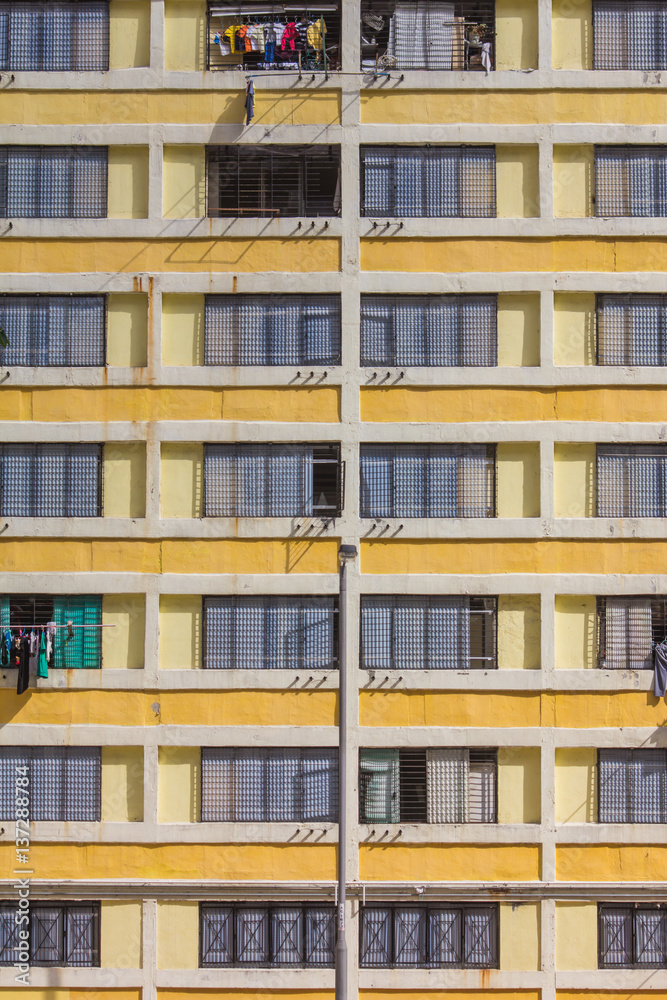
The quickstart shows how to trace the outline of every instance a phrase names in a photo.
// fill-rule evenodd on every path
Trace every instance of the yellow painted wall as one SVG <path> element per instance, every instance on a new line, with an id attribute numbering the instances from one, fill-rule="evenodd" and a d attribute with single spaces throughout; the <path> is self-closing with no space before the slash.
<path id="1" fill-rule="evenodd" d="M 541 919 L 539 903 L 501 903 L 499 917 L 500 969 L 509 971 L 514 970 L 539 971 L 541 967 L 540 952 L 540 935 Z"/>
<path id="2" fill-rule="evenodd" d="M 596 445 L 592 443 L 560 443 L 555 445 L 554 491 L 555 513 L 556 517 L 593 517 L 596 513 Z"/>
<path id="3" fill-rule="evenodd" d="M 379 691 L 361 690 L 359 694 L 359 716 L 361 726 L 488 726 L 489 694 L 471 691 L 449 692 Z M 493 697 L 494 724 L 498 726 L 540 726 L 540 699 L 538 694 L 529 694 L 494 692 Z"/>
<path id="4" fill-rule="evenodd" d="M 0 989 L 0 1000 L 141 1000 L 141 989 L 117 989 L 111 988 L 91 989 L 92 988 L 78 989 L 64 987 L 58 988 L 31 988 L 20 985 L 14 988 Z"/>
<path id="5" fill-rule="evenodd" d="M 580 218 L 594 216 L 593 202 L 594 190 L 594 147 L 590 145 L 579 145 L 570 144 L 553 146 L 553 200 L 555 217 L 568 218 Z"/>
<path id="6" fill-rule="evenodd" d="M 597 819 L 597 753 L 595 748 L 555 748 L 555 810 L 557 823 L 594 823 Z"/>
<path id="7" fill-rule="evenodd" d="M 539 823 L 541 815 L 541 797 L 540 748 L 521 748 L 499 747 L 498 752 L 498 822 L 507 824 L 512 823 Z"/>
<path id="8" fill-rule="evenodd" d="M 142 958 L 142 905 L 140 901 L 126 901 L 102 900 L 100 908 L 100 967 L 105 968 L 117 969 L 126 968 L 141 968 Z"/>
<path id="9" fill-rule="evenodd" d="M 111 366 L 142 367 L 147 364 L 147 341 L 148 301 L 146 295 L 138 293 L 134 294 L 111 293 L 108 298 L 107 327 L 107 364 Z"/>
<path id="10" fill-rule="evenodd" d="M 111 0 L 109 8 L 109 69 L 115 69 L 148 66 L 150 57 L 150 0 Z"/>
<path id="11" fill-rule="evenodd" d="M 148 189 L 149 183 L 148 148 L 141 146 L 120 146 L 110 145 L 108 155 L 108 207 L 107 216 L 111 219 L 123 219 L 148 218 Z"/>
<path id="12" fill-rule="evenodd" d="M 667 878 L 667 845 L 649 842 L 642 844 L 625 844 L 585 845 L 559 844 L 556 848 L 556 879 L 566 881 L 596 881 L 645 882 L 664 882 Z"/>
<path id="13" fill-rule="evenodd" d="M 159 606 L 159 665 L 161 669 L 200 669 L 202 661 L 202 598 L 195 595 L 161 595 Z"/>
<path id="14" fill-rule="evenodd" d="M 541 665 L 541 611 L 539 595 L 500 595 L 498 599 L 498 631 L 497 652 L 499 669 L 539 669 Z"/>
<path id="15" fill-rule="evenodd" d="M 204 146 L 174 146 L 164 145 L 163 150 L 163 214 L 165 218 L 202 218 L 206 216 L 206 181 L 205 150 Z"/>
<path id="16" fill-rule="evenodd" d="M 203 516 L 203 445 L 184 443 L 163 443 L 161 450 L 160 473 L 160 492 L 161 516 L 183 518 Z"/>
<path id="17" fill-rule="evenodd" d="M 553 0 L 552 7 L 552 63 L 554 69 L 591 69 L 593 64 L 593 33 L 591 0 L 580 0 L 574 4 L 571 0 Z"/>
<path id="18" fill-rule="evenodd" d="M 197 969 L 199 965 L 199 903 L 195 901 L 168 901 L 158 900 L 157 907 L 157 969 Z"/>
<path id="19" fill-rule="evenodd" d="M 586 595 L 555 595 L 555 665 L 557 669 L 592 669 L 596 667 L 596 600 L 594 596 Z"/>
<path id="20" fill-rule="evenodd" d="M 168 366 L 191 366 L 204 364 L 204 344 L 205 300 L 203 295 L 187 295 L 165 294 L 162 298 L 162 364 Z"/>
<path id="21" fill-rule="evenodd" d="M 102 751 L 101 809 L 102 822 L 141 822 L 143 818 L 143 747 L 113 747 L 103 746 Z"/>
<path id="22" fill-rule="evenodd" d="M 196 747 L 178 747 L 164 746 L 159 748 L 158 765 L 158 822 L 196 822 L 200 819 L 201 761 L 201 750 Z"/>
<path id="23" fill-rule="evenodd" d="M 498 297 L 497 322 L 498 350 L 498 366 L 540 366 L 540 298 L 538 294 L 520 294 L 500 293 Z"/>
<path id="24" fill-rule="evenodd" d="M 539 196 L 538 146 L 496 145 L 496 186 L 497 218 L 508 218 L 538 217 L 540 215 Z"/>
<path id="25" fill-rule="evenodd" d="M 594 293 L 556 292 L 554 298 L 554 361 L 556 365 L 594 365 L 596 360 L 596 298 Z"/>
<path id="26" fill-rule="evenodd" d="M 496 0 L 496 60 L 495 69 L 500 70 L 509 70 L 537 68 L 538 58 L 537 0 Z"/>
<path id="27" fill-rule="evenodd" d="M 206 66 L 206 3 L 201 0 L 165 0 L 165 68 L 169 70 L 204 70 Z"/>
<path id="28" fill-rule="evenodd" d="M 392 881 L 479 881 L 508 880 L 532 881 L 540 878 L 540 849 L 538 845 L 474 844 L 405 845 L 399 843 L 392 845 L 361 844 L 359 850 L 360 879 L 387 881 L 388 876 Z"/>
<path id="29" fill-rule="evenodd" d="M 106 443 L 103 450 L 104 502 L 104 516 L 108 518 L 120 517 L 141 518 L 145 516 L 146 470 L 146 451 L 144 442 L 124 442 L 120 443 Z"/>
<path id="30" fill-rule="evenodd" d="M 102 605 L 102 624 L 113 626 L 102 630 L 102 663 L 104 668 L 118 668 L 141 669 L 144 665 L 145 611 L 145 594 L 104 594 Z"/>
<path id="31" fill-rule="evenodd" d="M 497 516 L 510 518 L 531 517 L 540 517 L 540 476 L 539 445 L 535 443 L 512 443 L 498 443 L 496 455 L 497 487 Z"/>
<path id="32" fill-rule="evenodd" d="M 541 991 L 532 989 L 512 989 L 499 991 L 494 989 L 455 990 L 445 989 L 426 990 L 422 989 L 417 993 L 413 990 L 375 989 L 359 989 L 359 1000 L 416 1000 L 416 996 L 423 1000 L 541 1000 Z M 475 978 L 479 982 L 489 982 L 488 973 L 480 970 Z M 246 997 L 244 992 L 244 1000 L 261 1000 L 261 997 Z M 280 1000 L 298 1000 L 289 994 Z M 174 1000 L 184 1000 L 184 998 L 174 998 Z M 318 996 L 325 991 L 318 991 Z"/>
<path id="33" fill-rule="evenodd" d="M 556 915 L 555 919 L 556 937 L 556 969 L 572 971 L 581 970 L 597 970 L 598 966 L 597 946 L 598 942 L 598 911 L 596 903 L 555 901 Z"/>

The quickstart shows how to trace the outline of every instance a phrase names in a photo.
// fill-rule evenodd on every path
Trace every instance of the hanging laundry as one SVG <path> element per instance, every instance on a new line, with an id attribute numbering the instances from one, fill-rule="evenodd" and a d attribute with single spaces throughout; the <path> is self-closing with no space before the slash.
<path id="1" fill-rule="evenodd" d="M 18 667 L 17 686 L 16 690 L 19 695 L 23 694 L 29 686 L 29 679 L 30 671 L 29 667 L 30 657 L 30 638 L 25 634 L 19 641 L 20 647 Z"/>
<path id="2" fill-rule="evenodd" d="M 248 80 L 247 84 L 245 104 L 246 114 L 246 120 L 245 124 L 249 125 L 254 117 L 254 85 L 252 80 Z"/>
<path id="3" fill-rule="evenodd" d="M 48 677 L 48 664 L 46 652 L 46 636 L 44 630 L 42 630 L 39 643 L 39 654 L 37 670 L 37 677 Z"/>
<path id="4" fill-rule="evenodd" d="M 0 637 L 0 661 L 2 666 L 7 666 L 9 663 L 9 646 L 7 640 L 7 634 L 9 633 L 3 631 Z"/>
<path id="5" fill-rule="evenodd" d="M 56 630 L 56 622 L 48 622 L 46 628 L 46 656 L 48 665 L 52 665 L 55 642 Z"/>
<path id="6" fill-rule="evenodd" d="M 220 32 L 216 32 L 214 39 L 214 44 L 217 44 L 219 48 L 221 56 L 226 56 L 231 54 L 231 42 L 222 34 L 221 36 Z"/>
<path id="7" fill-rule="evenodd" d="M 273 63 L 275 60 L 275 51 L 277 39 L 277 35 L 274 23 L 269 23 L 264 28 L 265 56 L 265 63 Z"/>
<path id="8" fill-rule="evenodd" d="M 481 55 L 481 62 L 488 76 L 492 68 L 491 61 L 491 42 L 485 42 L 482 44 Z"/>
<path id="9" fill-rule="evenodd" d="M 657 697 L 664 697 L 667 692 L 667 643 L 663 643 L 655 645 L 654 654 L 654 695 Z"/>
<path id="10" fill-rule="evenodd" d="M 324 46 L 323 35 L 327 33 L 326 25 L 322 17 L 310 24 L 307 30 L 307 42 L 309 46 L 321 52 Z"/>
<path id="11" fill-rule="evenodd" d="M 12 639 L 9 652 L 9 667 L 18 669 L 20 665 L 21 643 L 21 637 L 18 635 Z"/>
<path id="12" fill-rule="evenodd" d="M 285 27 L 282 37 L 281 50 L 294 52 L 296 49 L 296 41 L 299 37 L 299 33 L 295 23 L 293 22 L 288 22 Z"/>
<path id="13" fill-rule="evenodd" d="M 230 54 L 235 54 L 237 50 L 236 47 L 236 34 L 238 27 L 237 25 L 231 25 L 226 28 L 223 34 L 223 38 L 229 39 Z"/>
<path id="14" fill-rule="evenodd" d="M 37 658 L 38 648 L 38 633 L 34 630 L 32 630 L 29 637 L 30 641 L 30 658 Z"/>

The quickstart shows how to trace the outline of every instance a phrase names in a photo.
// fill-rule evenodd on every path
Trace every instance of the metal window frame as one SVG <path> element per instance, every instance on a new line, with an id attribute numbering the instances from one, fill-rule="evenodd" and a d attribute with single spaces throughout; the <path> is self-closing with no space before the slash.
<path id="1" fill-rule="evenodd" d="M 330 919 L 333 926 L 335 919 L 335 906 L 326 900 L 321 903 L 313 901 L 305 902 L 244 902 L 214 903 L 199 901 L 199 933 L 198 968 L 271 968 L 278 969 L 298 968 L 302 969 L 333 968 L 335 960 L 335 943 L 332 952 L 332 962 L 327 964 L 309 962 L 306 957 L 306 913 L 308 909 L 313 908 L 330 910 Z M 269 961 L 265 963 L 241 962 L 238 957 L 236 919 L 237 912 L 248 908 L 266 910 L 268 923 L 268 935 Z M 301 916 L 301 953 L 303 961 L 296 963 L 275 962 L 275 944 L 272 928 L 272 916 L 274 912 L 285 907 L 293 909 L 299 908 Z M 228 963 L 206 961 L 203 949 L 204 923 L 207 911 L 222 910 L 231 910 L 232 961 Z"/>
<path id="2" fill-rule="evenodd" d="M 651 600 L 652 634 L 652 643 L 657 644 L 663 642 L 667 637 L 667 596 L 639 594 L 622 595 L 629 600 Z M 606 604 L 609 597 L 597 595 L 596 600 L 596 668 L 601 669 L 619 669 L 605 667 L 604 662 L 606 655 Z M 659 627 L 661 623 L 661 617 L 664 627 Z"/>
<path id="3" fill-rule="evenodd" d="M 601 69 L 596 65 L 597 43 L 596 31 L 597 29 L 597 21 L 596 14 L 599 14 L 598 0 L 592 0 L 592 14 L 590 26 L 591 36 L 592 71 L 607 72 L 663 72 L 667 67 L 646 67 L 642 69 L 633 70 L 625 66 L 618 66 L 611 69 Z M 620 10 L 628 10 L 632 7 L 632 3 L 627 0 L 613 0 Z"/>
<path id="4" fill-rule="evenodd" d="M 667 464 L 667 446 L 661 442 L 654 443 L 631 443 L 620 445 L 609 443 L 596 443 L 595 475 L 596 497 L 596 517 L 606 516 L 600 514 L 600 462 L 602 449 L 615 449 L 621 455 L 620 449 L 625 449 L 625 457 L 629 458 L 638 457 L 653 457 L 649 455 L 641 456 L 641 450 L 655 449 L 655 458 L 664 455 L 664 459 Z M 652 516 L 651 520 L 667 517 L 667 490 L 663 493 L 662 500 L 663 514 Z M 621 515 L 621 517 L 635 518 L 641 520 L 650 519 L 645 516 L 631 515 Z"/>
<path id="5" fill-rule="evenodd" d="M 0 145 L 0 168 L 4 163 L 4 178 L 0 170 L 0 218 L 5 219 L 13 218 L 22 219 L 47 219 L 52 222 L 73 219 L 94 220 L 108 219 L 108 182 L 109 144 L 96 145 L 38 144 L 4 144 Z M 34 151 L 40 172 L 46 154 L 55 150 L 65 151 L 68 155 L 68 188 L 66 213 L 54 216 L 9 214 L 9 184 L 8 151 L 17 148 Z M 100 202 L 101 214 L 76 216 L 75 208 L 73 178 L 74 174 L 73 165 L 76 160 L 85 160 L 84 153 L 101 149 L 106 152 L 105 169 L 105 181 L 101 194 Z"/>
<path id="6" fill-rule="evenodd" d="M 596 823 L 607 825 L 601 818 L 602 802 L 600 773 L 601 753 L 605 750 L 617 748 L 597 748 L 596 753 L 597 808 Z M 632 817 L 635 807 L 632 797 L 632 787 L 628 781 L 626 792 L 626 819 L 622 821 L 622 825 L 645 825 L 645 821 L 637 820 Z M 655 753 L 658 761 L 657 754 L 661 755 L 663 764 L 667 770 L 667 749 L 651 747 L 651 748 L 639 747 L 641 748 L 623 748 L 634 758 L 636 752 L 649 750 Z M 667 801 L 665 807 L 665 822 L 667 822 Z"/>
<path id="7" fill-rule="evenodd" d="M 624 305 L 624 321 L 626 325 L 633 306 L 648 297 L 662 299 L 665 310 L 667 313 L 667 294 L 661 293 L 601 293 L 597 292 L 595 298 L 595 362 L 597 366 L 606 367 L 620 367 L 626 364 L 635 367 L 632 361 L 617 366 L 609 365 L 601 361 L 600 346 L 600 332 L 601 322 L 604 311 L 604 300 L 612 299 Z M 667 367 L 667 320 L 665 313 L 661 313 L 659 331 L 659 348 L 661 359 L 660 364 L 652 367 Z"/>
<path id="8" fill-rule="evenodd" d="M 76 364 L 72 362 L 70 349 L 70 357 L 66 364 L 62 366 L 42 363 L 22 366 L 16 366 L 8 365 L 2 354 L 2 350 L 0 347 L 0 363 L 5 367 L 35 367 L 58 368 L 63 367 L 90 368 L 107 367 L 109 293 L 105 292 L 101 293 L 74 292 L 66 293 L 13 293 L 1 292 L 0 297 L 0 306 L 5 300 L 16 299 L 24 299 L 28 298 L 37 300 L 72 299 L 81 297 L 103 299 L 104 303 L 103 312 L 103 325 L 102 334 L 103 338 L 102 349 L 102 365 Z"/>
<path id="9" fill-rule="evenodd" d="M 623 904 L 598 903 L 598 944 L 597 948 L 598 964 L 598 969 L 638 969 L 642 970 L 667 968 L 667 964 L 637 962 L 637 934 L 636 917 L 638 912 L 661 912 L 663 917 L 662 922 L 663 949 L 667 955 L 667 911 L 665 904 L 657 903 L 649 904 L 645 903 Z M 631 916 L 631 945 L 632 953 L 630 962 L 624 965 L 606 962 L 602 947 L 603 933 L 603 923 L 605 915 L 612 910 L 625 912 Z"/>
<path id="10" fill-rule="evenodd" d="M 667 143 L 657 143 L 653 145 L 643 142 L 637 143 L 595 143 L 593 147 L 594 151 L 593 170 L 593 186 L 592 203 L 595 209 L 594 217 L 600 219 L 633 218 L 651 218 L 658 219 L 667 217 L 667 213 L 658 216 L 654 211 L 648 216 L 627 214 L 606 216 L 598 213 L 598 184 L 599 170 L 602 160 L 599 156 L 600 152 L 612 150 L 619 152 L 646 150 L 652 156 L 656 158 L 659 151 L 663 153 L 663 160 L 667 165 Z M 627 177 L 628 197 L 632 198 L 633 192 L 630 188 L 629 173 Z M 652 199 L 655 195 L 655 178 L 653 178 L 653 184 Z M 625 168 L 624 173 L 627 173 L 628 159 L 624 160 Z M 655 208 L 654 200 L 651 207 Z"/>
<path id="11" fill-rule="evenodd" d="M 85 901 L 48 903 L 43 901 L 30 902 L 30 919 L 28 923 L 30 964 L 35 967 L 46 968 L 93 968 L 100 967 L 100 903 Z M 59 956 L 57 960 L 51 962 L 37 961 L 33 958 L 35 943 L 33 937 L 33 929 L 32 914 L 42 909 L 57 909 L 63 914 L 62 927 L 62 940 L 58 942 Z M 92 960 L 90 965 L 84 966 L 68 961 L 67 946 L 67 913 L 71 908 L 90 907 L 93 929 L 93 937 Z M 14 966 L 14 961 L 6 961 L 0 957 L 0 967 Z M 0 904 L 16 907 L 16 901 L 0 900 Z"/>
<path id="12" fill-rule="evenodd" d="M 104 517 L 104 443 L 86 442 L 87 446 L 97 448 L 98 455 L 97 470 L 97 512 L 91 517 Z M 15 442 L 26 449 L 33 448 L 32 454 L 35 458 L 51 446 L 57 446 L 68 449 L 68 460 L 78 447 L 78 443 L 62 442 Z M 65 507 L 68 512 L 71 508 L 71 496 L 68 483 L 68 476 L 66 476 L 64 494 Z M 4 449 L 7 442 L 0 444 L 0 470 L 4 461 Z M 7 514 L 2 516 L 39 517 L 46 517 L 47 515 L 32 514 L 28 515 L 19 515 Z M 36 503 L 38 484 L 35 478 L 34 489 Z M 63 518 L 79 517 L 70 513 L 66 513 Z M 36 474 L 37 469 L 36 462 L 32 474 Z M 62 515 L 53 515 L 57 518 Z"/>
<path id="13" fill-rule="evenodd" d="M 44 49 L 42 33 L 34 40 L 40 47 L 40 66 L 32 70 L 17 70 L 15 66 L 9 65 L 0 67 L 3 72 L 109 72 L 110 40 L 110 0 L 96 0 L 96 3 L 103 3 L 105 8 L 105 34 L 103 42 L 103 56 L 102 61 L 104 65 L 99 69 L 93 70 L 80 68 L 75 57 L 72 61 L 74 65 L 58 70 L 49 70 L 44 68 Z M 61 0 L 58 4 L 40 2 L 39 6 L 44 9 L 52 6 L 71 7 L 75 9 L 86 4 L 86 0 Z M 4 0 L 3 7 L 5 3 L 9 8 L 23 6 L 38 7 L 34 0 Z"/>

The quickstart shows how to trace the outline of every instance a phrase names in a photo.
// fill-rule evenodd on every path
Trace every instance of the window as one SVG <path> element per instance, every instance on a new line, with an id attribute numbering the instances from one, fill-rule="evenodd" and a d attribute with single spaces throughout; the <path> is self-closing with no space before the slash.
<path id="1" fill-rule="evenodd" d="M 100 939 L 100 903 L 40 903 L 30 901 L 29 944 L 30 966 L 99 967 Z M 19 965 L 19 928 L 16 924 L 17 901 L 0 903 L 0 966 Z"/>
<path id="2" fill-rule="evenodd" d="M 343 475 L 339 445 L 281 444 L 230 444 L 226 445 L 206 445 L 204 453 L 205 487 L 205 515 L 221 517 L 251 517 L 338 516 L 343 508 Z"/>
<path id="3" fill-rule="evenodd" d="M 361 595 L 361 667 L 368 670 L 455 669 L 493 669 L 497 666 L 496 647 L 497 599 L 492 597 L 482 598 L 462 596 L 387 596 Z"/>
<path id="4" fill-rule="evenodd" d="M 597 445 L 597 516 L 602 517 L 667 517 L 667 446 L 663 445 Z"/>
<path id="5" fill-rule="evenodd" d="M 66 366 L 70 367 L 101 366 L 105 365 L 105 343 L 106 297 L 102 295 L 79 296 L 71 295 L 0 295 L 0 325 L 9 340 L 9 347 L 0 349 L 0 364 L 7 366 Z"/>
<path id="6" fill-rule="evenodd" d="M 484 367 L 497 365 L 497 295 L 447 295 L 429 296 L 395 295 L 361 295 L 361 365 L 403 366 Z"/>
<path id="7" fill-rule="evenodd" d="M 395 904 L 381 906 L 369 905 L 361 908 L 360 949 L 360 967 L 365 968 L 386 968 L 418 967 L 498 968 L 498 905 L 477 906 L 470 904 L 434 904 L 418 906 Z"/>
<path id="8" fill-rule="evenodd" d="M 599 942 L 598 946 L 599 968 L 664 968 L 667 964 L 667 909 L 659 903 L 623 906 L 603 904 L 599 908 Z"/>
<path id="9" fill-rule="evenodd" d="M 308 364 L 323 365 L 339 365 L 341 358 L 341 323 L 340 296 L 336 295 L 210 295 L 206 297 L 205 318 L 205 365 L 252 366 L 256 365 L 279 366 Z"/>
<path id="10" fill-rule="evenodd" d="M 361 148 L 362 216 L 425 217 L 496 217 L 495 166 L 495 146 L 447 146 L 431 148 L 417 147 L 366 146 Z"/>
<path id="11" fill-rule="evenodd" d="M 81 669 L 101 669 L 101 631 L 99 627 L 102 622 L 102 599 L 100 595 L 38 596 L 20 594 L 6 596 L 0 595 L 0 630 L 18 634 L 19 630 L 52 622 L 63 627 L 70 623 L 74 626 L 71 631 L 66 628 L 56 628 L 52 659 L 48 668 Z"/>
<path id="12" fill-rule="evenodd" d="M 84 146 L 0 146 L 0 218 L 105 218 L 107 214 L 107 171 L 108 147 Z"/>
<path id="13" fill-rule="evenodd" d="M 240 904 L 227 905 L 200 904 L 200 967 L 333 967 L 335 960 L 335 910 L 331 904 L 281 903 L 268 905 L 260 903 L 256 905 Z"/>
<path id="14" fill-rule="evenodd" d="M 360 456 L 360 517 L 495 517 L 495 446 L 470 444 L 432 445 L 362 445 Z"/>
<path id="15" fill-rule="evenodd" d="M 667 296 L 656 294 L 606 294 L 597 296 L 597 364 L 602 365 L 628 365 L 666 367 L 667 363 Z"/>
<path id="16" fill-rule="evenodd" d="M 109 3 L 90 0 L 40 2 L 36 0 L 11 0 L 0 3 L 0 71 L 106 71 L 109 67 Z"/>
<path id="17" fill-rule="evenodd" d="M 14 821 L 17 817 L 17 800 L 27 777 L 30 821 L 86 822 L 99 822 L 101 818 L 101 751 L 99 747 L 0 747 L 0 820 Z M 24 808 L 19 800 L 19 807 Z"/>
<path id="18" fill-rule="evenodd" d="M 496 823 L 496 793 L 497 750 L 454 748 L 410 749 L 361 749 L 359 761 L 359 799 L 361 823 Z"/>
<path id="19" fill-rule="evenodd" d="M 667 217 L 667 146 L 654 145 L 650 146 L 595 146 L 595 208 L 597 217 Z"/>
<path id="20" fill-rule="evenodd" d="M 594 69 L 599 70 L 667 70 L 667 6 L 663 0 L 593 0 L 593 25 Z"/>
<path id="21" fill-rule="evenodd" d="M 201 822 L 336 822 L 338 814 L 338 753 L 336 749 L 277 748 L 271 749 L 222 748 L 202 748 L 202 775 Z"/>
<path id="22" fill-rule="evenodd" d="M 602 669 L 619 669 L 630 670 L 653 669 L 653 645 L 662 643 L 667 635 L 667 599 L 663 597 L 597 597 L 597 666 Z"/>
<path id="23" fill-rule="evenodd" d="M 0 445 L 0 516 L 33 517 L 99 517 L 102 513 L 102 446 L 98 444 L 8 444 Z"/>
<path id="24" fill-rule="evenodd" d="M 210 669 L 330 669 L 338 667 L 337 631 L 337 599 L 330 597 L 234 597 L 204 597 L 204 667 Z"/>
<path id="25" fill-rule="evenodd" d="M 660 749 L 605 749 L 598 752 L 598 774 L 599 796 L 598 819 L 600 823 L 667 823 L 667 751 Z"/>
<path id="26" fill-rule="evenodd" d="M 340 207 L 340 147 L 328 145 L 296 146 L 254 145 L 212 146 L 207 148 L 208 192 L 208 216 L 213 217 L 262 217 L 335 216 Z"/>

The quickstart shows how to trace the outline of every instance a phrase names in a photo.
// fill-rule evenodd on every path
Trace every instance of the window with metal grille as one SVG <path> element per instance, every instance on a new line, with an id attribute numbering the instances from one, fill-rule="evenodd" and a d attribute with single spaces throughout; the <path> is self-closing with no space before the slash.
<path id="1" fill-rule="evenodd" d="M 208 0 L 207 42 L 208 70 L 221 70 L 237 68 L 267 70 L 275 72 L 301 70 L 314 73 L 340 70 L 340 5 L 336 3 L 321 3 L 316 6 L 290 4 L 287 8 L 281 3 L 263 3 L 258 0 L 248 0 L 241 8 L 229 0 Z M 288 22 L 296 26 L 296 37 L 291 31 L 283 38 Z M 245 32 L 241 37 L 238 32 L 240 20 L 244 20 Z"/>
<path id="2" fill-rule="evenodd" d="M 495 517 L 495 445 L 458 444 L 440 445 L 365 445 L 360 449 L 360 517 L 463 517 L 476 518 Z"/>
<path id="3" fill-rule="evenodd" d="M 56 629 L 52 657 L 49 667 L 57 669 L 99 669 L 101 664 L 102 595 L 44 595 L 40 596 L 17 594 L 11 595 L 0 595 L 0 631 L 16 636 L 22 628 L 28 630 L 33 626 L 43 626 L 51 622 L 61 627 L 72 623 L 73 629 L 62 627 Z"/>
<path id="4" fill-rule="evenodd" d="M 102 515 L 102 444 L 20 444 L 0 444 L 0 515 L 22 517 L 98 517 Z"/>
<path id="5" fill-rule="evenodd" d="M 284 748 L 255 749 L 251 748 L 202 748 L 201 822 L 336 822 L 338 814 L 338 749 Z"/>
<path id="6" fill-rule="evenodd" d="M 362 146 L 361 151 L 361 216 L 428 217 L 496 217 L 495 146 L 458 146 L 426 147 Z"/>
<path id="7" fill-rule="evenodd" d="M 0 329 L 4 330 L 9 342 L 9 347 L 0 347 L 0 364 L 7 366 L 69 366 L 104 366 L 105 360 L 106 295 L 6 295 L 0 296 Z"/>
<path id="8" fill-rule="evenodd" d="M 597 217 L 667 217 L 667 146 L 662 145 L 636 146 L 595 146 L 595 208 Z"/>
<path id="9" fill-rule="evenodd" d="M 621 669 L 630 670 L 653 669 L 653 647 L 667 639 L 667 598 L 651 596 L 634 596 L 630 597 L 597 597 L 597 666 L 602 669 Z"/>
<path id="10" fill-rule="evenodd" d="M 597 363 L 601 365 L 617 366 L 622 365 L 667 367 L 667 296 L 662 294 L 599 294 L 596 299 Z"/>
<path id="11" fill-rule="evenodd" d="M 332 597 L 244 597 L 205 597 L 203 602 L 204 618 L 204 641 L 203 664 L 206 669 L 329 669 L 338 668 L 337 599 Z"/>
<path id="12" fill-rule="evenodd" d="M 360 935 L 360 967 L 365 968 L 392 968 L 411 967 L 434 968 L 454 967 L 463 968 L 498 968 L 499 942 L 498 905 L 448 904 L 408 905 L 396 903 L 388 905 L 366 905 L 361 908 Z"/>
<path id="13" fill-rule="evenodd" d="M 667 964 L 667 907 L 658 903 L 620 906 L 607 904 L 599 905 L 598 938 L 598 968 L 665 968 Z"/>
<path id="14" fill-rule="evenodd" d="M 441 2 L 437 0 L 363 0 L 361 7 L 361 41 L 362 69 L 368 72 L 380 69 L 460 71 L 465 70 L 491 70 L 494 66 L 495 29 L 495 0 L 457 0 L 453 2 Z"/>
<path id="15" fill-rule="evenodd" d="M 205 365 L 280 366 L 307 364 L 338 365 L 341 359 L 341 315 L 339 295 L 324 295 L 269 294 L 265 295 L 206 295 L 205 314 Z"/>
<path id="16" fill-rule="evenodd" d="M 333 905 L 312 903 L 234 904 L 202 904 L 200 908 L 200 967 L 254 967 L 261 968 L 284 967 L 333 967 L 335 958 L 335 911 Z"/>
<path id="17" fill-rule="evenodd" d="M 496 639 L 497 617 L 497 601 L 496 597 L 361 595 L 361 668 L 371 670 L 495 669 L 497 665 Z"/>
<path id="18" fill-rule="evenodd" d="M 361 295 L 361 365 L 403 366 L 484 367 L 497 365 L 497 295 L 491 295 Z"/>
<path id="19" fill-rule="evenodd" d="M 100 963 L 100 907 L 99 903 L 43 903 L 30 901 L 29 914 L 29 942 L 30 966 L 98 967 Z M 17 906 L 15 902 L 0 902 L 0 966 L 10 966 L 19 965 L 19 927 L 16 923 Z"/>
<path id="20" fill-rule="evenodd" d="M 359 753 L 359 803 L 361 823 L 493 823 L 497 821 L 496 793 L 497 751 L 492 749 L 448 748 L 361 749 Z"/>
<path id="21" fill-rule="evenodd" d="M 661 518 L 667 516 L 667 445 L 597 445 L 597 516 L 602 517 Z"/>
<path id="22" fill-rule="evenodd" d="M 107 214 L 107 193 L 108 149 L 104 146 L 0 146 L 0 218 L 105 218 Z"/>
<path id="23" fill-rule="evenodd" d="M 38 0 L 11 0 L 0 3 L 0 71 L 106 71 L 109 67 L 109 3 L 101 0 L 51 0 L 45 3 Z"/>
<path id="24" fill-rule="evenodd" d="M 208 213 L 209 217 L 266 216 L 271 218 L 307 216 L 335 216 L 340 209 L 340 147 L 331 145 L 293 146 L 262 145 L 207 146 L 208 196 Z"/>
<path id="25" fill-rule="evenodd" d="M 101 751 L 99 747 L 0 747 L 0 820 L 14 821 L 17 817 L 17 803 L 20 810 L 28 809 L 30 821 L 97 822 L 101 820 Z M 24 781 L 17 783 L 17 777 L 29 779 L 25 803 L 20 793 Z"/>
<path id="26" fill-rule="evenodd" d="M 339 444 L 229 444 L 225 445 L 206 445 L 204 452 L 205 492 L 205 516 L 283 517 L 302 516 L 336 517 L 342 512 L 344 479 Z"/>
<path id="27" fill-rule="evenodd" d="M 663 749 L 600 749 L 598 753 L 598 821 L 602 823 L 635 823 L 650 824 L 667 822 L 667 752 Z"/>
<path id="28" fill-rule="evenodd" d="M 667 4 L 662 0 L 593 0 L 593 61 L 595 70 L 667 70 Z"/>

